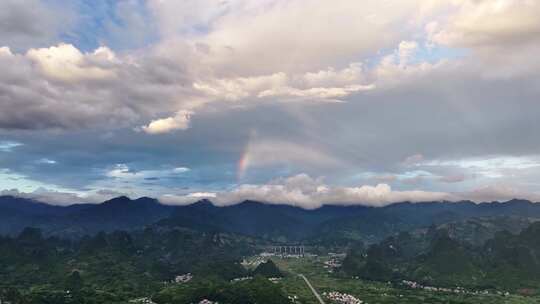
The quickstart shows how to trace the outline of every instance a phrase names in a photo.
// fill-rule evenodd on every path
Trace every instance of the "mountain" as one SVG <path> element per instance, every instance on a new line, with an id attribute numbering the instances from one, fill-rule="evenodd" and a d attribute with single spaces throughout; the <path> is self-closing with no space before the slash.
<path id="1" fill-rule="evenodd" d="M 152 294 L 166 286 L 164 282 L 171 282 L 179 275 L 190 273 L 197 278 L 211 276 L 227 281 L 248 274 L 240 265 L 241 256 L 253 254 L 245 238 L 224 234 L 211 234 L 188 230 L 161 231 L 150 229 L 130 232 L 118 231 L 87 236 L 77 240 L 67 241 L 52 237 L 46 238 L 37 228 L 26 228 L 18 237 L 0 237 L 0 298 L 7 291 L 19 290 L 25 294 L 20 301 L 15 301 L 10 303 L 128 303 L 129 299 Z M 66 301 L 67 289 L 73 294 L 73 299 Z"/>
<path id="2" fill-rule="evenodd" d="M 428 250 L 425 254 L 417 256 L 411 264 L 409 271 L 412 277 L 418 280 L 439 285 L 450 286 L 458 284 L 473 286 L 485 285 L 484 275 L 479 264 L 481 264 L 481 259 L 475 249 L 464 243 L 452 238 L 447 233 L 440 233 L 432 239 Z"/>
<path id="3" fill-rule="evenodd" d="M 67 215 L 70 226 L 79 226 L 89 233 L 93 233 L 101 231 L 126 230 L 130 230 L 134 228 L 140 228 L 153 223 L 161 219 L 170 215 L 173 209 L 172 207 L 160 204 L 156 199 L 146 197 L 142 197 L 132 201 L 129 197 L 121 196 L 104 202 L 75 212 L 71 212 Z"/>
<path id="4" fill-rule="evenodd" d="M 0 196 L 0 234 L 5 234 L 12 235 L 17 234 L 22 231 L 25 227 L 32 226 L 38 227 L 44 225 L 49 226 L 59 220 L 63 217 L 74 212 L 78 212 L 87 208 L 91 207 L 91 205 L 73 205 L 65 207 L 51 205 L 41 202 L 29 199 L 10 196 Z"/>
<path id="5" fill-rule="evenodd" d="M 57 303 L 56 297 L 64 298 L 66 288 L 88 299 L 99 298 L 101 303 L 117 303 L 158 290 L 165 304 L 183 285 L 163 284 L 189 272 L 195 276 L 194 284 L 200 284 L 199 278 L 218 276 L 221 283 L 216 285 L 211 281 L 212 289 L 235 288 L 250 284 L 255 288 L 268 280 L 231 283 L 229 280 L 249 275 L 238 263 L 241 259 L 259 252 L 271 243 L 303 243 L 317 251 L 348 250 L 341 270 L 346 274 L 371 280 L 400 282 L 404 280 L 413 280 L 428 286 L 463 286 L 472 289 L 494 289 L 525 293 L 540 291 L 540 204 L 518 200 L 501 203 L 443 202 L 414 203 L 405 202 L 379 208 L 362 206 L 326 206 L 311 211 L 292 206 L 264 204 L 256 201 L 246 201 L 231 206 L 219 207 L 206 200 L 185 206 L 167 206 L 154 199 L 145 197 L 133 200 L 127 197 L 119 197 L 94 205 L 52 206 L 36 201 L 13 197 L 0 197 L 1 233 L 10 236 L 0 235 L 0 295 L 14 286 L 26 297 L 31 294 L 36 303 Z M 270 262 L 255 271 L 260 275 L 275 275 L 278 270 Z M 210 288 L 204 283 L 200 289 Z"/>
<path id="6" fill-rule="evenodd" d="M 42 229 L 46 235 L 53 235 L 71 238 L 95 234 L 100 231 L 129 230 L 142 228 L 172 214 L 173 207 L 160 204 L 157 200 L 145 197 L 134 200 L 124 197 L 118 197 L 99 204 L 76 204 L 68 206 L 54 206 L 41 202 L 27 199 L 8 196 L 1 196 L 0 201 L 0 234 L 15 235 L 19 233 L 26 227 L 37 227 Z"/>
<path id="7" fill-rule="evenodd" d="M 523 217 L 514 215 L 509 216 L 479 217 L 469 218 L 464 220 L 445 223 L 438 226 L 437 228 L 448 231 L 450 237 L 462 241 L 475 245 L 483 245 L 489 240 L 495 237 L 498 232 L 505 231 L 515 234 L 519 234 L 520 232 L 539 220 L 538 218 Z M 426 229 L 419 229 L 419 233 L 426 232 Z"/>
<path id="8" fill-rule="evenodd" d="M 252 273 L 254 276 L 259 275 L 263 276 L 267 278 L 276 278 L 283 277 L 282 273 L 275 263 L 271 260 L 266 260 L 268 261 L 260 263 L 255 269 L 254 269 Z"/>
<path id="9" fill-rule="evenodd" d="M 472 218 L 513 216 L 519 218 L 540 219 L 540 205 L 529 201 L 517 200 L 513 200 L 506 202 L 482 203 L 478 204 L 468 201 L 453 202 L 399 203 L 380 208 L 366 208 L 351 212 L 349 216 L 336 218 L 323 223 L 314 234 L 318 239 L 326 243 L 330 241 L 341 243 L 357 240 L 369 243 L 375 243 L 391 235 L 404 231 L 409 231 L 428 226 L 461 221 Z"/>
<path id="10" fill-rule="evenodd" d="M 508 289 L 516 291 L 523 290 L 540 290 L 540 222 L 534 222 L 519 233 L 513 234 L 507 231 L 497 231 L 494 236 L 483 244 L 472 244 L 454 237 L 444 228 L 436 228 L 432 227 L 428 233 L 414 235 L 406 233 L 388 238 L 379 243 L 371 245 L 365 252 L 358 250 L 351 250 L 343 263 L 343 270 L 350 275 L 357 275 L 365 279 L 386 281 L 391 280 L 398 282 L 402 280 L 412 280 L 428 286 L 455 287 L 460 286 L 472 289 L 485 289 L 496 288 L 500 290 Z"/>
<path id="11" fill-rule="evenodd" d="M 153 226 L 168 229 L 179 227 L 212 232 L 220 231 L 247 235 L 275 241 L 290 242 L 306 242 L 342 246 L 358 243 L 373 244 L 400 232 L 476 218 L 503 216 L 512 216 L 517 218 L 540 219 L 540 204 L 515 199 L 504 203 L 484 203 L 478 204 L 468 201 L 454 202 L 398 203 L 383 207 L 349 206 L 325 206 L 312 210 L 308 210 L 288 205 L 266 204 L 254 201 L 245 201 L 231 206 L 219 207 L 206 200 L 185 206 L 170 206 L 161 204 L 155 199 L 144 197 L 133 200 L 126 197 L 118 197 L 102 203 L 93 205 L 52 206 L 36 201 L 11 197 L 0 197 L 0 217 L 3 221 L 0 225 L 0 234 L 18 234 L 26 225 L 41 228 L 45 235 L 54 235 L 71 238 L 95 234 L 100 231 L 134 230 L 149 226 Z M 486 232 L 485 236 L 477 236 L 484 241 L 493 236 Z"/>
<path id="12" fill-rule="evenodd" d="M 211 229 L 243 234 L 272 239 L 294 240 L 305 238 L 319 225 L 327 220 L 342 216 L 347 212 L 345 207 L 339 209 L 344 213 L 334 212 L 328 209 L 305 210 L 301 208 L 285 205 L 273 205 L 252 201 L 247 201 L 227 207 L 216 207 L 208 201 L 202 201 L 191 205 L 176 207 L 174 213 L 168 218 L 157 223 L 162 226 L 176 226 L 203 229 Z"/>

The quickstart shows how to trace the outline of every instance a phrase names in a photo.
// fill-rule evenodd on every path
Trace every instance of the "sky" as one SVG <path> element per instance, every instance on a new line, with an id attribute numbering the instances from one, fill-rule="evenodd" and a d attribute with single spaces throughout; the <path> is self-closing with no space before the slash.
<path id="1" fill-rule="evenodd" d="M 382 206 L 402 201 L 472 200 L 476 202 L 505 201 L 516 197 L 540 202 L 540 17 L 540 2 L 535 0 L 333 0 L 68 0 L 2 0 L 0 8 L 0 194 L 28 197 L 54 204 L 95 203 L 120 195 L 156 197 L 165 204 L 187 204 L 208 197 L 217 205 L 230 205 L 246 199 L 311 208 L 327 204 Z"/>

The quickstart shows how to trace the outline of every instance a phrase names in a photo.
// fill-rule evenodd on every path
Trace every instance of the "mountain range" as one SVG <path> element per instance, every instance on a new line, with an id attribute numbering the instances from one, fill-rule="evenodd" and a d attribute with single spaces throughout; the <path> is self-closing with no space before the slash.
<path id="1" fill-rule="evenodd" d="M 447 226 L 433 227 L 421 233 L 413 233 L 403 232 L 395 236 L 389 237 L 377 244 L 373 244 L 364 250 L 351 250 L 343 264 L 343 270 L 352 275 L 371 280 L 392 281 L 411 280 L 430 286 L 446 286 L 504 290 L 509 289 L 527 293 L 528 287 L 535 291 L 540 280 L 540 222 L 536 222 L 522 228 L 520 232 L 514 234 L 504 228 L 495 232 L 483 242 L 471 242 L 460 238 L 451 232 Z"/>
<path id="2" fill-rule="evenodd" d="M 231 206 L 219 207 L 206 200 L 183 206 L 173 206 L 161 204 L 157 199 L 144 197 L 133 200 L 124 196 L 111 199 L 100 204 L 76 204 L 68 206 L 56 206 L 28 199 L 9 196 L 0 196 L 0 234 L 9 235 L 17 235 L 26 227 L 40 228 L 45 235 L 69 238 L 77 238 L 87 235 L 93 235 L 101 231 L 110 232 L 117 230 L 136 230 L 151 226 L 165 228 L 182 227 L 202 231 L 218 231 L 236 233 L 274 241 L 291 242 L 318 242 L 339 244 L 354 241 L 374 243 L 401 231 L 409 231 L 432 225 L 442 225 L 473 218 L 490 217 L 501 217 L 540 218 L 540 205 L 526 200 L 511 200 L 506 202 L 476 203 L 469 201 L 452 202 L 398 203 L 384 207 L 350 206 L 325 206 L 312 210 L 308 210 L 288 205 L 267 204 L 254 201 L 245 201 Z"/>

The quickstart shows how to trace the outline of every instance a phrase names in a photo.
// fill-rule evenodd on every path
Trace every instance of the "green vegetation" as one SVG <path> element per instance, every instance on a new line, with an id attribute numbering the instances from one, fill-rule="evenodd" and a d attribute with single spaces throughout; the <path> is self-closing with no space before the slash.
<path id="1" fill-rule="evenodd" d="M 289 302 L 287 296 L 280 287 L 280 286 L 271 282 L 267 279 L 261 276 L 257 276 L 250 280 L 235 282 L 227 282 L 216 280 L 201 280 L 185 284 L 166 287 L 153 297 L 153 301 L 159 304 L 182 304 L 197 303 L 202 300 L 205 299 L 225 304 L 249 304 L 253 303 L 276 304 L 283 304 Z"/>
<path id="2" fill-rule="evenodd" d="M 278 278 L 283 276 L 281 272 L 274 262 L 271 260 L 269 260 L 260 264 L 259 264 L 253 272 L 254 275 L 259 275 L 268 278 Z"/>
<path id="3" fill-rule="evenodd" d="M 197 303 L 204 299 L 226 304 L 259 303 L 288 303 L 319 304 L 300 275 L 304 274 L 320 293 L 334 291 L 351 295 L 368 303 L 540 303 L 540 223 L 526 218 L 473 218 L 399 233 L 368 246 L 362 241 L 341 241 L 339 237 L 309 246 L 309 253 L 317 253 L 304 258 L 280 258 L 254 254 L 269 245 L 268 240 L 221 232 L 215 229 L 182 228 L 177 225 L 155 225 L 139 230 L 102 233 L 69 240 L 44 236 L 41 230 L 27 227 L 16 237 L 0 237 L 0 300 L 7 300 L 15 304 L 71 303 L 75 304 L 126 303 L 133 299 L 148 298 L 159 304 Z M 328 252 L 347 252 L 347 255 L 333 254 Z M 246 258 L 248 263 L 239 263 Z"/>
<path id="4" fill-rule="evenodd" d="M 110 234 L 100 233 L 93 237 L 86 237 L 78 241 L 71 242 L 52 238 L 44 239 L 38 229 L 28 228 L 16 238 L 0 238 L 0 289 L 4 295 L 4 300 L 11 300 L 16 303 L 121 303 L 132 298 L 151 295 L 162 289 L 164 283 L 173 280 L 176 275 L 190 272 L 197 276 L 213 276 L 226 280 L 245 275 L 246 271 L 239 264 L 240 256 L 250 253 L 250 246 L 243 238 L 222 234 L 207 234 L 184 230 L 157 231 L 149 229 L 137 233 L 115 232 Z"/>
<path id="5" fill-rule="evenodd" d="M 458 294 L 447 292 L 439 292 L 408 288 L 400 284 L 372 281 L 353 278 L 342 273 L 329 273 L 323 266 L 323 262 L 329 257 L 318 257 L 302 259 L 275 259 L 276 264 L 287 273 L 281 283 L 283 287 L 289 295 L 297 295 L 298 303 L 309 304 L 318 304 L 303 280 L 295 274 L 303 273 L 320 293 L 335 291 L 350 294 L 369 304 L 393 304 L 397 303 L 414 304 L 423 303 L 446 304 L 450 303 L 475 304 L 530 304 L 540 302 L 540 297 L 524 296 L 514 294 L 507 296 L 492 294 L 483 295 L 465 294 Z"/>
<path id="6" fill-rule="evenodd" d="M 535 294 L 540 292 L 540 244 L 539 240 L 540 230 L 540 223 L 534 223 L 517 235 L 506 232 L 497 232 L 494 238 L 487 241 L 482 245 L 474 245 L 452 238 L 447 230 L 432 230 L 423 235 L 414 237 L 407 233 L 403 233 L 398 236 L 389 238 L 382 242 L 369 247 L 366 252 L 351 252 L 344 262 L 344 271 L 353 276 L 359 276 L 365 279 L 384 281 L 399 281 L 403 279 L 420 282 L 424 285 L 432 286 L 455 287 L 459 286 L 471 289 L 494 290 L 507 290 L 519 293 Z"/>

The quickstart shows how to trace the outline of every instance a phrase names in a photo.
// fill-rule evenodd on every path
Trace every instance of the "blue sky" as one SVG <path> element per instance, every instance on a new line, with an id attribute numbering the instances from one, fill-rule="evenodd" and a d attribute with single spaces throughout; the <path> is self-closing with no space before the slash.
<path id="1" fill-rule="evenodd" d="M 326 204 L 349 204 L 386 205 L 397 201 L 454 200 L 469 199 L 477 201 L 505 200 L 517 197 L 539 200 L 540 148 L 537 142 L 539 65 L 531 59 L 540 49 L 538 14 L 540 5 L 524 0 L 479 1 L 321 1 L 279 0 L 249 1 L 230 0 L 216 1 L 127 0 L 117 1 L 8 0 L 0 3 L 0 60 L 5 69 L 0 77 L 0 191 L 61 204 L 84 202 L 96 203 L 116 195 L 154 196 L 169 204 L 185 204 L 207 196 L 218 204 L 230 204 L 246 199 L 258 199 L 273 203 L 290 203 L 310 208 Z"/>

